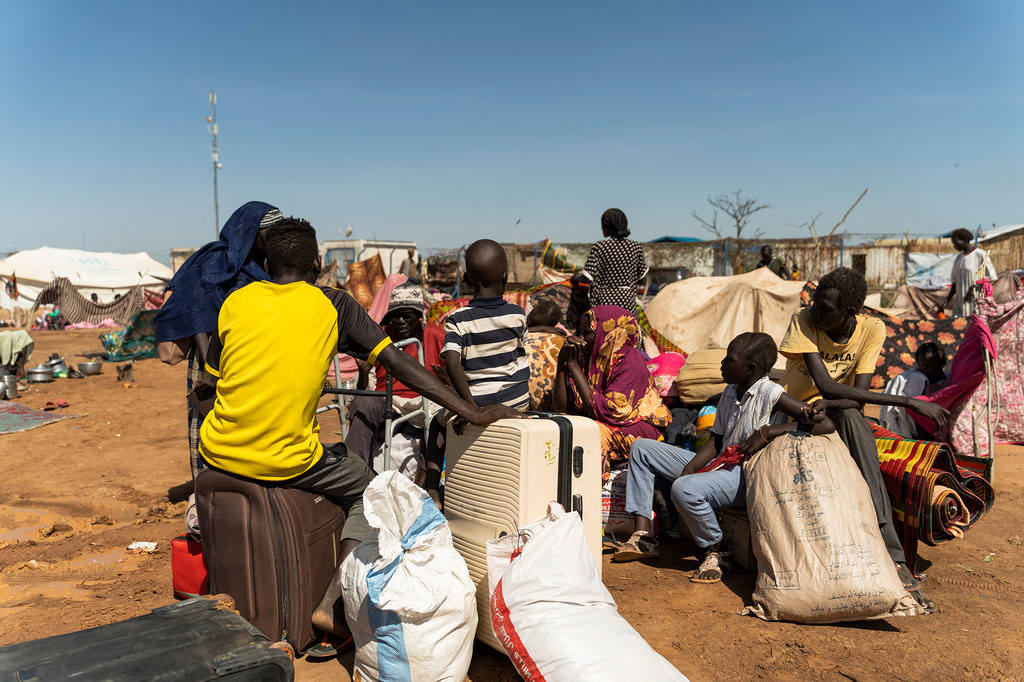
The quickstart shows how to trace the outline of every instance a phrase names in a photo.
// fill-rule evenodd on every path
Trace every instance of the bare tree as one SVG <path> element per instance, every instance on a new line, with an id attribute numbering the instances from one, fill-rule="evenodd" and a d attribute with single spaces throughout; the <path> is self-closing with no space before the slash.
<path id="1" fill-rule="evenodd" d="M 737 189 L 733 194 L 722 194 L 717 197 L 709 197 L 707 201 L 713 208 L 712 218 L 708 221 L 692 210 L 691 215 L 706 229 L 714 234 L 717 239 L 727 239 L 718 225 L 718 212 L 720 211 L 732 221 L 731 227 L 735 229 L 734 239 L 739 240 L 744 239 L 743 232 L 748 226 L 751 216 L 759 211 L 770 207 L 769 204 L 758 204 L 756 199 L 742 196 L 741 190 Z M 761 236 L 762 231 L 758 230 L 749 238 L 756 239 Z"/>
<path id="2" fill-rule="evenodd" d="M 693 210 L 691 214 L 703 228 L 714 234 L 716 239 L 728 244 L 735 243 L 728 257 L 734 273 L 739 272 L 742 264 L 744 241 L 759 239 L 764 232 L 758 229 L 744 238 L 744 231 L 748 228 L 750 219 L 756 212 L 770 207 L 769 204 L 759 204 L 756 199 L 743 196 L 740 189 L 731 194 L 722 194 L 716 197 L 709 197 L 707 201 L 713 209 L 712 218 L 706 219 Z M 720 227 L 718 223 L 719 211 L 732 222 L 728 227 Z M 723 230 L 731 230 L 735 229 L 735 236 L 723 235 Z"/>
<path id="3" fill-rule="evenodd" d="M 811 239 L 814 247 L 814 253 L 813 268 L 812 272 L 806 273 L 808 279 L 812 277 L 820 277 L 819 266 L 820 266 L 821 250 L 824 244 L 830 243 L 838 227 L 842 225 L 854 209 L 868 192 L 867 187 L 846 212 L 842 218 L 829 232 L 824 238 L 820 237 L 816 228 L 816 221 L 821 217 L 821 213 L 817 214 L 812 220 L 798 225 L 793 224 L 789 224 L 789 226 L 808 230 Z"/>

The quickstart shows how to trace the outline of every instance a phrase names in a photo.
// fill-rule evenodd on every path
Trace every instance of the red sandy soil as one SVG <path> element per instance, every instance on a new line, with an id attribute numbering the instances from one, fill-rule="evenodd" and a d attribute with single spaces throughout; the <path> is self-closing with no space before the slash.
<path id="1" fill-rule="evenodd" d="M 136 362 L 132 387 L 122 387 L 109 363 L 100 376 L 33 385 L 18 401 L 34 409 L 62 397 L 71 404 L 61 412 L 80 416 L 25 432 L 0 436 L 3 476 L 0 485 L 0 646 L 63 633 L 134 617 L 172 601 L 168 540 L 183 532 L 183 513 L 190 484 L 184 403 L 185 366 L 169 367 L 154 359 Z M 995 467 L 996 503 L 993 512 L 960 540 L 936 547 L 922 546 L 920 553 L 927 577 L 923 585 L 942 610 L 929 616 L 839 625 L 769 623 L 736 614 L 749 601 L 755 576 L 738 571 L 716 585 L 696 585 L 685 579 L 698 564 L 696 547 L 683 541 L 663 543 L 663 555 L 652 563 L 611 564 L 605 555 L 604 578 L 623 615 L 651 645 L 693 680 L 779 679 L 786 680 L 966 679 L 983 680 L 1024 679 L 1024 635 L 1018 623 L 1024 588 L 1024 551 L 1019 511 L 1024 499 L 1024 447 L 1000 446 Z M 95 331 L 34 332 L 36 362 L 57 351 L 70 362 L 84 360 L 78 354 L 102 350 Z M 476 682 L 519 679 L 506 657 L 477 644 L 469 678 Z M 350 680 L 352 654 L 324 662 L 296 661 L 296 679 Z M 134 540 L 156 541 L 159 549 L 153 555 L 127 553 L 124 548 Z M 326 416 L 321 433 L 327 442 L 340 437 L 337 416 Z M 595 646 L 615 648 L 615 642 L 598 642 Z"/>

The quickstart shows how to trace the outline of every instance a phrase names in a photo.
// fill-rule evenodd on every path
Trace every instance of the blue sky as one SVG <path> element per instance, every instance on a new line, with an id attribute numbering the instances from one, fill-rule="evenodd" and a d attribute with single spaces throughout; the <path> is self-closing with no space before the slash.
<path id="1" fill-rule="evenodd" d="M 169 247 L 200 245 L 214 236 L 210 142 L 205 123 L 210 89 L 218 92 L 221 219 L 249 199 L 264 200 L 312 221 L 323 240 L 354 224 L 355 236 L 417 240 L 423 248 L 458 246 L 483 236 L 511 242 L 517 218 L 516 241 L 589 241 L 599 238 L 599 215 L 611 205 L 627 211 L 635 239 L 706 235 L 689 214 L 705 211 L 707 197 L 738 189 L 771 205 L 752 222 L 770 236 L 804 236 L 790 225 L 823 213 L 818 226 L 831 228 L 865 187 L 869 192 L 844 226 L 852 232 L 939 233 L 956 227 L 1024 222 L 1024 3 L 1016 2 L 508 2 L 246 3 L 0 1 L 0 197 L 4 204 L 0 250 L 55 246 L 122 251 L 144 250 L 166 263 Z"/>

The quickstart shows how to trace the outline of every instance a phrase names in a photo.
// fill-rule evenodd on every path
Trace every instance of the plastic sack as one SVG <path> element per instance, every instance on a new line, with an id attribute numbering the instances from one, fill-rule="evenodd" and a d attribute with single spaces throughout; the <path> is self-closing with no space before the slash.
<path id="1" fill-rule="evenodd" d="M 867 484 L 839 435 L 811 436 L 790 431 L 747 459 L 743 466 L 747 486 L 746 499 L 758 572 L 752 606 L 742 612 L 768 620 L 824 623 L 922 614 L 923 610 L 902 585 L 883 542 Z"/>
<path id="2" fill-rule="evenodd" d="M 423 462 L 423 458 L 420 451 L 421 439 L 404 433 L 397 433 L 392 436 L 390 456 L 390 462 L 385 462 L 383 442 L 380 446 L 374 456 L 372 466 L 375 471 L 382 472 L 392 470 L 398 471 L 410 480 L 414 480 Z"/>
<path id="3" fill-rule="evenodd" d="M 659 654 L 619 615 L 613 598 L 603 584 L 585 539 L 581 518 L 575 512 L 567 514 L 560 505 L 550 502 L 547 516 L 517 533 L 487 542 L 489 586 L 491 590 L 490 609 L 495 634 L 523 678 L 528 681 L 568 682 L 605 680 L 616 682 L 635 679 L 641 673 L 645 682 L 687 679 Z"/>
<path id="4" fill-rule="evenodd" d="M 464 681 L 470 665 L 477 622 L 475 591 L 464 560 L 454 549 L 448 523 L 426 493 L 395 470 L 376 476 L 363 494 L 364 513 L 370 526 L 375 529 L 345 560 L 340 569 L 346 619 L 356 644 L 355 679 L 395 682 Z"/>

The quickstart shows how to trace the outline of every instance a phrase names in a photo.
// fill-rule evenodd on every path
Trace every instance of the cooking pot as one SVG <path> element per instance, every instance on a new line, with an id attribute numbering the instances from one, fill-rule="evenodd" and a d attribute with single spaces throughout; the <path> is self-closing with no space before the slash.
<path id="1" fill-rule="evenodd" d="M 96 375 L 101 373 L 103 365 L 103 362 L 99 361 L 90 361 L 88 362 L 78 363 L 77 367 L 80 372 L 85 375 Z"/>
<path id="2" fill-rule="evenodd" d="M 9 400 L 21 397 L 17 387 L 17 378 L 13 375 L 8 375 L 0 379 L 0 385 L 6 386 L 6 398 Z"/>
<path id="3" fill-rule="evenodd" d="M 36 383 L 45 382 L 49 382 L 53 380 L 54 369 L 47 365 L 39 365 L 28 370 L 26 378 L 27 381 Z"/>
<path id="4" fill-rule="evenodd" d="M 67 366 L 63 358 L 57 358 L 59 359 L 50 360 L 47 364 L 53 373 L 63 372 L 67 370 Z"/>

